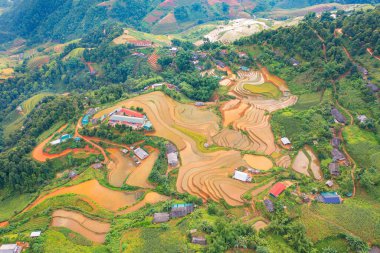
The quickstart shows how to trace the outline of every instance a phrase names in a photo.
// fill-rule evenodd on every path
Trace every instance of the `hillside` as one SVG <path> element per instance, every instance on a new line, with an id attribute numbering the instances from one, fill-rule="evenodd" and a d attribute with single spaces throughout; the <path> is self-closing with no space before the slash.
<path id="1" fill-rule="evenodd" d="M 60 0 L 35 13 L 46 2 L 34 0 L 14 17 L 21 23 L 16 28 L 24 37 L 0 45 L 0 244 L 16 243 L 32 253 L 49 252 L 105 252 L 201 252 L 314 253 L 369 252 L 380 245 L 380 98 L 379 94 L 380 80 L 380 7 L 366 6 L 365 10 L 350 8 L 333 12 L 309 13 L 302 17 L 284 21 L 261 18 L 244 18 L 193 25 L 191 13 L 199 20 L 205 12 L 209 18 L 226 6 L 225 1 L 192 2 L 188 1 L 115 1 L 105 2 Z M 286 10 L 293 16 L 294 8 L 303 13 L 313 1 L 284 1 L 270 1 L 260 14 Z M 165 35 L 162 30 L 174 28 L 158 22 L 172 20 L 175 15 L 186 19 L 176 24 L 176 29 L 193 26 L 180 33 Z M 95 14 L 101 24 L 91 29 L 87 13 L 95 3 L 96 10 L 105 9 L 104 16 Z M 170 13 L 148 25 L 143 19 L 152 12 L 165 10 Z M 145 9 L 121 21 L 117 19 L 128 13 L 129 2 Z M 69 30 L 81 39 L 69 40 L 66 15 L 72 20 Z M 238 9 L 249 1 L 227 1 Z M 259 16 L 246 5 L 243 12 Z M 53 41 L 36 42 L 57 35 Z M 32 239 L 31 232 L 41 231 Z M 86 5 L 89 9 L 76 15 Z M 151 34 L 155 28 L 160 34 Z"/>
<path id="2" fill-rule="evenodd" d="M 52 4 L 41 0 L 20 0 L 12 4 L 6 1 L 0 6 L 5 12 L 0 18 L 0 30 L 3 34 L 1 41 L 5 41 L 20 36 L 26 38 L 31 38 L 35 41 L 50 40 L 66 41 L 77 38 L 103 23 L 108 22 L 119 22 L 139 30 L 159 34 L 165 34 L 176 33 L 187 29 L 195 25 L 217 20 L 241 18 L 249 18 L 256 14 L 267 16 L 269 11 L 280 8 L 285 9 L 303 7 L 332 1 L 304 1 L 299 4 L 295 4 L 296 1 L 255 1 L 251 0 L 235 1 L 226 1 L 212 0 L 208 1 L 198 0 L 194 1 L 184 0 L 150 0 L 146 1 L 138 0 L 127 1 L 123 0 L 104 1 L 106 2 L 87 0 L 83 1 L 63 0 L 56 1 Z M 316 11 L 336 9 L 340 6 L 334 5 L 332 6 L 315 8 Z M 350 1 L 336 1 L 340 3 L 350 3 Z M 280 14 L 272 14 L 277 17 Z M 372 2 L 369 0 L 362 3 Z"/>

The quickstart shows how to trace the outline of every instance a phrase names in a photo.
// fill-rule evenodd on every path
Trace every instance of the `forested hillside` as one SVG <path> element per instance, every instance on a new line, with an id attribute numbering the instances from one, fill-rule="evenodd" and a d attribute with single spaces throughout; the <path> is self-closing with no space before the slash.
<path id="1" fill-rule="evenodd" d="M 32 41 L 53 40 L 63 41 L 80 37 L 95 27 L 105 22 L 119 22 L 140 30 L 167 34 L 181 31 L 195 25 L 215 20 L 220 20 L 243 17 L 249 17 L 260 12 L 266 12 L 276 8 L 295 8 L 330 2 L 345 3 L 368 3 L 377 2 L 372 0 L 354 1 L 331 1 L 327 0 L 305 1 L 262 1 L 246 0 L 239 2 L 218 1 L 208 2 L 199 0 L 195 1 L 179 0 L 172 1 L 150 0 L 146 1 L 140 0 L 134 0 L 130 1 L 122 0 L 111 1 L 91 0 L 78 1 L 70 0 L 61 0 L 50 2 L 39 0 L 21 0 L 11 4 L 7 1 L 2 1 L 3 6 L 13 6 L 0 17 L 0 32 L 5 33 L 0 39 L 0 43 L 19 36 L 32 39 Z"/>

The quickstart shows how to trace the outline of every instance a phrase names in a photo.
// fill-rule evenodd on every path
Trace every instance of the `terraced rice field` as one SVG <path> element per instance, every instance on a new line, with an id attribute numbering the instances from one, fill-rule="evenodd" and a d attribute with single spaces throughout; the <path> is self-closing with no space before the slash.
<path id="1" fill-rule="evenodd" d="M 318 159 L 317 157 L 309 146 L 306 146 L 305 149 L 311 159 L 310 164 L 310 168 L 312 172 L 315 179 L 320 180 L 322 179 L 322 172 L 320 168 L 320 164 Z"/>
<path id="2" fill-rule="evenodd" d="M 283 155 L 285 156 L 278 157 L 276 160 L 276 165 L 280 167 L 287 168 L 291 166 L 291 157 L 288 155 Z"/>
<path id="3" fill-rule="evenodd" d="M 110 230 L 111 225 L 109 223 L 103 222 L 96 220 L 91 219 L 79 213 L 71 211 L 61 210 L 57 210 L 53 212 L 51 226 L 56 227 L 64 227 L 69 229 L 75 232 L 80 234 L 86 238 L 94 242 L 99 243 L 104 243 L 106 235 Z"/>
<path id="4" fill-rule="evenodd" d="M 269 82 L 265 82 L 265 83 L 258 85 L 253 85 L 249 83 L 245 83 L 244 85 L 244 89 L 256 94 L 262 95 L 269 98 L 278 98 L 281 96 L 281 92 L 278 90 L 276 86 Z"/>
<path id="5" fill-rule="evenodd" d="M 149 157 L 144 160 L 136 169 L 134 169 L 128 177 L 126 184 L 134 186 L 136 186 L 144 188 L 153 188 L 153 186 L 148 182 L 148 178 L 151 172 L 155 162 L 157 160 L 159 151 L 155 151 L 152 153 L 150 153 Z"/>
<path id="6" fill-rule="evenodd" d="M 263 74 L 265 81 L 270 82 L 277 86 L 280 91 L 284 93 L 289 91 L 289 88 L 285 81 L 277 76 L 271 74 L 266 67 L 260 69 Z"/>
<path id="7" fill-rule="evenodd" d="M 305 153 L 301 150 L 300 150 L 294 160 L 292 166 L 293 170 L 294 170 L 299 173 L 303 174 L 307 176 L 311 176 L 310 175 L 308 171 L 309 164 L 309 160 Z"/>
<path id="8" fill-rule="evenodd" d="M 264 156 L 252 155 L 246 154 L 248 155 L 244 155 L 243 159 L 248 163 L 248 165 L 256 169 L 263 170 L 268 170 L 272 168 L 273 166 L 273 165 L 272 161 L 268 158 Z"/>
<path id="9" fill-rule="evenodd" d="M 124 183 L 126 179 L 132 172 L 136 170 L 136 166 L 134 162 L 129 156 L 130 155 L 124 155 L 119 149 L 115 148 L 111 148 L 106 150 L 110 153 L 110 157 L 111 161 L 107 166 L 110 171 L 108 175 L 108 178 L 110 185 L 117 187 L 121 187 Z"/>
<path id="10" fill-rule="evenodd" d="M 75 194 L 82 195 L 94 201 L 101 206 L 111 211 L 116 211 L 120 208 L 127 206 L 130 206 L 136 203 L 138 197 L 141 193 L 141 191 L 131 192 L 114 191 L 100 185 L 98 181 L 94 179 L 75 185 L 67 187 L 60 188 L 45 195 L 40 197 L 24 210 L 25 212 L 47 199 L 56 196 L 66 194 Z"/>

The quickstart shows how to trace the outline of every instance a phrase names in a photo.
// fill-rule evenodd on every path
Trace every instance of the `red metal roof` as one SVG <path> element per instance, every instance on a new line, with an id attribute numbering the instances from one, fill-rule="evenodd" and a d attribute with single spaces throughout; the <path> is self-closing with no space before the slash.
<path id="1" fill-rule="evenodd" d="M 286 188 L 286 186 L 284 184 L 280 183 L 276 183 L 272 188 L 270 191 L 270 195 L 275 196 L 273 197 L 278 197 Z"/>
<path id="2" fill-rule="evenodd" d="M 121 115 L 123 115 L 131 117 L 143 118 L 144 116 L 144 115 L 138 112 L 128 109 L 123 108 L 116 114 Z"/>

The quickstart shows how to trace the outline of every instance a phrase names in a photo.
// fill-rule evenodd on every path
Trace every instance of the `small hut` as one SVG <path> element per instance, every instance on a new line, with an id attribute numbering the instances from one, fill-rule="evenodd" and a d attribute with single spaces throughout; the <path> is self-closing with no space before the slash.
<path id="1" fill-rule="evenodd" d="M 163 223 L 169 221 L 170 217 L 169 213 L 155 213 L 154 216 L 152 223 Z"/>

